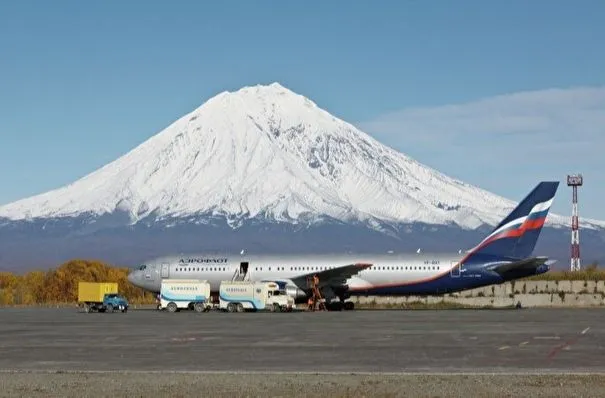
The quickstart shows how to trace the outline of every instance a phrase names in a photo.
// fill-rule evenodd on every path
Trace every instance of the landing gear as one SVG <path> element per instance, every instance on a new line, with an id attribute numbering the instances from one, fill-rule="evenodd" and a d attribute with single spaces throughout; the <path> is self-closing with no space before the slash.
<path id="1" fill-rule="evenodd" d="M 354 303 L 350 301 L 344 301 L 346 300 L 351 296 L 345 293 L 343 295 L 342 293 L 338 295 L 338 296 L 340 303 L 339 303 L 341 307 L 339 310 L 341 310 L 350 311 L 354 309 Z"/>
<path id="2" fill-rule="evenodd" d="M 329 308 L 329 310 L 334 311 L 343 311 L 341 310 L 349 311 L 354 310 L 354 303 L 349 301 L 347 302 L 343 301 L 337 301 L 330 303 Z"/>

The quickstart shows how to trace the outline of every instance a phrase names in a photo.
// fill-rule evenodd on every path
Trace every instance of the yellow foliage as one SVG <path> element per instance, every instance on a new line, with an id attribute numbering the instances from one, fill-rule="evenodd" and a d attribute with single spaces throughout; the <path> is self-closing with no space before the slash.
<path id="1" fill-rule="evenodd" d="M 77 302 L 77 294 L 78 282 L 82 281 L 91 282 L 118 282 L 119 292 L 127 298 L 130 303 L 135 304 L 154 303 L 154 295 L 130 284 L 127 279 L 129 269 L 113 267 L 99 261 L 75 259 L 47 272 L 37 271 L 30 272 L 22 276 L 18 276 L 7 272 L 0 272 L 0 305 L 23 305 L 46 304 L 73 303 Z"/>

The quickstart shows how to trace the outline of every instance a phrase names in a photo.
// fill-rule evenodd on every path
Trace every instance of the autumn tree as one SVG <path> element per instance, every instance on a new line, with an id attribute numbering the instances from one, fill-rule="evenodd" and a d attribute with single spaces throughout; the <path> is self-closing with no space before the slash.
<path id="1" fill-rule="evenodd" d="M 0 273 L 0 305 L 23 305 L 69 303 L 77 302 L 78 282 L 118 282 L 118 291 L 134 304 L 153 303 L 154 299 L 153 295 L 134 286 L 127 281 L 128 268 L 116 268 L 97 260 L 74 259 L 63 264 L 56 269 L 51 269 L 46 272 L 38 271 L 29 272 L 23 276 L 19 276 L 6 272 Z"/>

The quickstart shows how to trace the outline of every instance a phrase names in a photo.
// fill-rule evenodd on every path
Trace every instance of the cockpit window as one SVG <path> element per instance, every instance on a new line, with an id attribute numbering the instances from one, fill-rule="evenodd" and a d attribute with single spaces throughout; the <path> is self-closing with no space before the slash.
<path id="1" fill-rule="evenodd" d="M 138 267 L 138 270 L 145 270 L 146 269 L 146 265 L 142 265 Z"/>

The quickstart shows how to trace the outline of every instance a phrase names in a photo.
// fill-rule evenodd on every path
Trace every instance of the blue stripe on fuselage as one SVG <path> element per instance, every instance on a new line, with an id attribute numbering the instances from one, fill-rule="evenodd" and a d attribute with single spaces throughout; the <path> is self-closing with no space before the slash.
<path id="1" fill-rule="evenodd" d="M 450 272 L 440 277 L 430 281 L 404 284 L 396 286 L 387 286 L 361 290 L 349 291 L 353 295 L 437 295 L 471 289 L 485 285 L 501 283 L 504 280 L 496 273 L 475 267 L 464 267 L 457 276 L 453 276 Z"/>
<path id="2" fill-rule="evenodd" d="M 504 278 L 499 274 L 486 268 L 491 264 L 495 265 L 508 263 L 518 261 L 518 259 L 506 258 L 499 256 L 495 256 L 480 254 L 473 262 L 465 263 L 459 273 L 456 269 L 432 280 L 389 285 L 382 286 L 361 290 L 354 290 L 352 289 L 348 292 L 353 295 L 438 295 L 462 291 L 501 283 L 511 280 L 543 273 L 548 271 L 548 266 L 541 267 L 536 270 L 520 270 Z"/>

